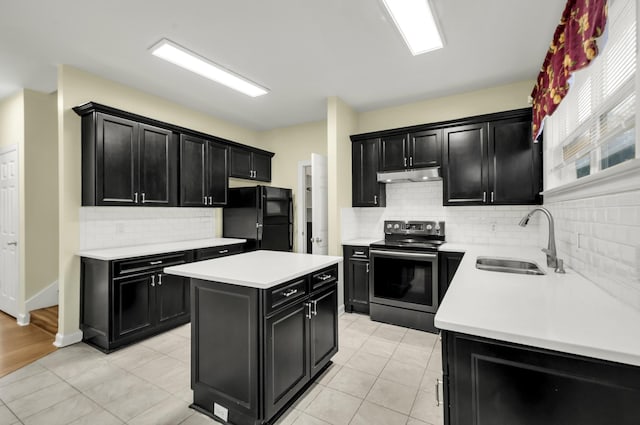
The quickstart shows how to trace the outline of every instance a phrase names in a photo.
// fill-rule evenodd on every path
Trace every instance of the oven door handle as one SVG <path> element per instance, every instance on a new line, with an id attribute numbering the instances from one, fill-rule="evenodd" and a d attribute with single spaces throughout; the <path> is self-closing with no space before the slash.
<path id="1" fill-rule="evenodd" d="M 426 253 L 400 252 L 388 251 L 371 250 L 369 255 L 377 255 L 390 257 L 405 258 L 410 258 L 431 259 L 436 259 L 438 254 Z"/>

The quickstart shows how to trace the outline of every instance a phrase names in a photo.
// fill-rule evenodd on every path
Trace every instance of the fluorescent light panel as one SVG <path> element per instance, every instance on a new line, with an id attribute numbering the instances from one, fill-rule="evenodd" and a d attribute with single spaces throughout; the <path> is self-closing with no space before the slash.
<path id="1" fill-rule="evenodd" d="M 166 39 L 164 39 L 152 46 L 150 50 L 153 55 L 207 78 L 217 82 L 252 97 L 260 96 L 268 93 L 267 89 L 256 84 L 229 71 L 205 58 L 194 53 Z"/>
<path id="2" fill-rule="evenodd" d="M 400 32 L 413 55 L 417 55 L 442 48 L 443 42 L 437 26 L 428 0 L 383 0 L 384 3 L 395 24 Z"/>

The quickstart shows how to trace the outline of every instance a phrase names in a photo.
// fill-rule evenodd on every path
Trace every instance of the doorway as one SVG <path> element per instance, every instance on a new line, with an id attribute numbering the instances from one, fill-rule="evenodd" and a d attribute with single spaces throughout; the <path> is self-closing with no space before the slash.
<path id="1" fill-rule="evenodd" d="M 300 161 L 298 167 L 298 184 L 296 208 L 297 222 L 297 252 L 326 255 L 328 251 L 328 185 L 327 162 L 326 156 L 312 153 L 311 161 Z"/>
<path id="2" fill-rule="evenodd" d="M 19 225 L 19 215 L 18 166 L 18 156 L 17 147 L 11 147 L 0 151 L 0 310 L 14 317 L 18 315 L 19 265 L 18 235 Z"/>

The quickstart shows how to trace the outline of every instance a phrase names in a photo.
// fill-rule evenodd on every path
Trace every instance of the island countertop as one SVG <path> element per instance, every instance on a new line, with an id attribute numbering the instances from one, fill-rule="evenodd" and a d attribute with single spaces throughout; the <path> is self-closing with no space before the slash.
<path id="1" fill-rule="evenodd" d="M 296 278 L 338 263 L 342 261 L 342 257 L 335 256 L 319 255 L 274 251 L 260 250 L 226 257 L 175 266 L 164 268 L 165 273 L 186 277 L 219 282 L 262 289 L 267 289 Z"/>

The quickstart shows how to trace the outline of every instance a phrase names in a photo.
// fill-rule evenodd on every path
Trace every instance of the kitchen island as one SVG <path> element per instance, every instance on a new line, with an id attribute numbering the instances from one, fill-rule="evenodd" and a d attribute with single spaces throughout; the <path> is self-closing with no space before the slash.
<path id="1" fill-rule="evenodd" d="M 164 273 L 190 278 L 191 304 L 191 386 L 194 392 L 193 408 L 212 417 L 234 425 L 260 425 L 272 423 L 290 406 L 328 364 L 338 349 L 337 314 L 337 289 L 339 257 L 269 251 L 254 251 L 229 257 L 165 268 Z"/>
<path id="2" fill-rule="evenodd" d="M 580 424 L 584 425 L 615 424 L 636 425 L 640 414 L 640 311 L 614 297 L 595 284 L 568 267 L 565 274 L 557 274 L 545 265 L 545 255 L 539 248 L 527 247 L 444 244 L 440 251 L 463 252 L 464 256 L 435 317 L 435 324 L 442 332 L 445 425 L 460 425 L 475 423 L 534 425 Z M 547 273 L 541 276 L 479 270 L 475 267 L 478 256 L 506 257 L 535 262 Z"/>

